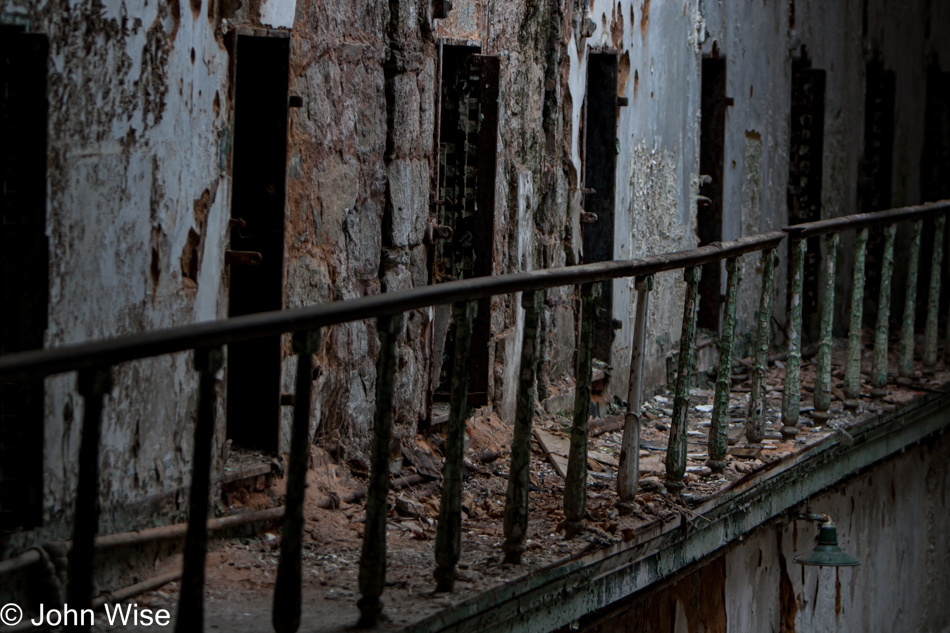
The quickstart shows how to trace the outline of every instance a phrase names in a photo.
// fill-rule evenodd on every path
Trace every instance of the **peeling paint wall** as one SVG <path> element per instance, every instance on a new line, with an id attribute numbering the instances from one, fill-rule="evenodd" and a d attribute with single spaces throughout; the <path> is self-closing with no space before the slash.
<path id="1" fill-rule="evenodd" d="M 50 302 L 46 345 L 50 347 L 227 316 L 223 270 L 229 199 L 228 180 L 219 159 L 219 145 L 228 127 L 228 64 L 216 11 L 206 2 L 128 2 L 2 0 L 0 10 L 6 20 L 16 15 L 28 21 L 29 31 L 46 33 L 50 40 L 47 229 L 50 241 Z M 125 528 L 136 507 L 150 497 L 177 490 L 188 482 L 197 385 L 190 354 L 179 354 L 117 366 L 113 394 L 106 402 L 101 447 L 103 530 Z M 44 527 L 33 534 L 38 540 L 65 536 L 72 512 L 83 406 L 72 374 L 48 379 L 46 397 Z"/>

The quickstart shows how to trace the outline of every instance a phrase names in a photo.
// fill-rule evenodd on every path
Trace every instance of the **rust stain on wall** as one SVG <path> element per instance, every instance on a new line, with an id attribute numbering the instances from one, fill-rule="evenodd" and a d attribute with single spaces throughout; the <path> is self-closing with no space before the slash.
<path id="1" fill-rule="evenodd" d="M 780 605 L 780 633 L 794 633 L 796 616 L 798 608 L 797 599 L 793 585 L 788 572 L 786 559 L 782 550 L 781 532 L 776 530 L 777 547 L 780 569 L 780 585 L 779 589 Z"/>
<path id="2" fill-rule="evenodd" d="M 641 35 L 645 36 L 648 27 L 650 8 L 651 0 L 645 0 L 641 8 L 641 14 L 640 23 Z"/>

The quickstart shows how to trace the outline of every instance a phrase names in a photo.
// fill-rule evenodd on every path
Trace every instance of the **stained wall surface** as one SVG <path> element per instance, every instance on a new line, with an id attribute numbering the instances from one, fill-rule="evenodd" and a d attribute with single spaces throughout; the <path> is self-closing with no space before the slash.
<path id="1" fill-rule="evenodd" d="M 303 104 L 289 111 L 282 296 L 286 308 L 432 284 L 430 226 L 437 214 L 435 178 L 441 85 L 440 48 L 477 45 L 481 54 L 499 57 L 498 134 L 493 196 L 491 248 L 492 274 L 582 263 L 587 64 L 592 51 L 618 55 L 618 115 L 613 257 L 623 259 L 696 247 L 703 57 L 720 55 L 727 63 L 724 159 L 723 240 L 781 227 L 786 221 L 791 63 L 803 44 L 828 76 L 824 137 L 823 214 L 850 214 L 858 199 L 864 120 L 864 63 L 876 48 L 897 76 L 893 205 L 918 201 L 925 70 L 931 57 L 950 68 L 945 2 L 826 2 L 814 0 L 741 2 L 621 0 L 455 1 L 447 18 L 435 18 L 428 0 L 329 2 L 322 0 L 189 0 L 0 0 L 0 19 L 50 38 L 47 228 L 50 240 L 49 347 L 228 316 L 227 267 L 233 116 L 229 35 L 237 28 L 278 32 L 290 39 L 290 90 Z M 106 408 L 101 459 L 104 532 L 139 525 L 135 508 L 151 508 L 166 521 L 182 513 L 190 472 L 197 380 L 189 353 L 120 365 Z M 368 321 L 329 328 L 320 351 L 311 428 L 320 441 L 346 444 L 357 453 L 366 449 L 375 404 L 377 343 L 375 323 Z M 47 527 L 24 539 L 37 540 L 68 534 L 83 406 L 71 374 L 47 380 L 44 503 Z M 426 419 L 442 356 L 436 309 L 407 314 L 396 386 L 397 436 L 410 437 Z M 579 306 L 574 288 L 561 288 L 545 294 L 538 397 L 571 396 Z M 491 300 L 486 401 L 504 421 L 513 420 L 523 323 L 519 296 Z M 667 361 L 678 349 L 684 289 L 681 271 L 659 274 L 649 317 L 646 389 L 665 381 Z M 636 301 L 630 280 L 613 281 L 614 339 L 611 346 L 609 394 L 625 398 Z M 752 337 L 761 271 L 758 256 L 743 261 L 739 316 L 740 350 Z M 295 361 L 287 338 L 282 345 L 282 391 L 292 390 Z M 216 472 L 226 451 L 223 382 L 216 445 Z M 784 290 L 776 292 L 774 323 L 785 322 Z M 288 447 L 290 407 L 284 407 L 281 449 Z"/>

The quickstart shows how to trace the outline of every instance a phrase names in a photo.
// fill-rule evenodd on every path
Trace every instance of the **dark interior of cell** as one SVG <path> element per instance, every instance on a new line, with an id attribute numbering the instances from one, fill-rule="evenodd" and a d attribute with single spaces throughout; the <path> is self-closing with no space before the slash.
<path id="1" fill-rule="evenodd" d="M 583 256 L 585 264 L 614 260 L 615 201 L 617 155 L 618 91 L 618 54 L 610 52 L 589 55 L 586 101 L 584 181 L 587 192 L 584 197 L 584 211 L 596 215 L 596 222 L 583 224 Z M 602 283 L 600 308 L 595 316 L 593 354 L 595 358 L 609 363 L 611 346 L 615 334 L 612 315 L 612 283 Z"/>
<path id="2" fill-rule="evenodd" d="M 2 26 L 0 30 L 0 81 L 2 88 L 0 110 L 2 187 L 0 191 L 0 299 L 4 308 L 0 313 L 0 353 L 5 354 L 42 348 L 47 327 L 49 294 L 48 271 L 49 249 L 46 233 L 47 73 L 48 41 L 46 35 L 25 33 L 16 27 Z M 42 524 L 44 412 L 44 385 L 42 381 L 0 383 L 0 529 L 32 528 Z"/>
<path id="3" fill-rule="evenodd" d="M 234 103 L 233 168 L 231 218 L 243 221 L 231 229 L 230 250 L 261 253 L 260 265 L 230 265 L 229 270 L 229 317 L 282 309 L 282 282 L 286 148 L 287 138 L 289 39 L 238 35 L 232 47 L 234 58 Z M 227 434 L 236 445 L 266 451 L 277 451 L 279 438 L 281 341 L 279 335 L 228 345 L 227 396 Z"/>

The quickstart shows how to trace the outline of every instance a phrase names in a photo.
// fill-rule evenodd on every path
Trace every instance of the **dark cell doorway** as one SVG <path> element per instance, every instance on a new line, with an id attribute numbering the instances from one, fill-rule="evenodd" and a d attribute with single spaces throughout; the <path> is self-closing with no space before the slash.
<path id="1" fill-rule="evenodd" d="M 439 163 L 434 223 L 449 229 L 450 237 L 433 240 L 431 278 L 432 283 L 492 275 L 494 259 L 494 221 L 500 60 L 497 56 L 480 55 L 476 47 L 443 45 L 440 50 L 439 135 Z M 482 406 L 488 403 L 491 330 L 490 300 L 481 300 L 473 327 L 468 402 L 470 406 Z M 435 313 L 433 396 L 436 401 L 446 401 L 450 390 L 452 369 L 451 356 L 454 345 L 454 326 L 449 322 L 451 311 L 450 306 L 439 306 Z"/>
<path id="2" fill-rule="evenodd" d="M 238 33 L 233 43 L 234 112 L 231 250 L 261 253 L 260 265 L 229 265 L 229 317 L 282 309 L 283 246 L 290 40 L 286 37 L 251 36 Z M 281 340 L 279 336 L 228 345 L 227 434 L 236 445 L 263 451 L 277 451 L 279 438 Z"/>
<path id="3" fill-rule="evenodd" d="M 699 246 L 722 241 L 724 158 L 726 109 L 733 102 L 726 95 L 726 58 L 718 57 L 704 57 L 702 64 L 700 163 L 701 182 L 697 213 Z M 718 334 L 720 319 L 720 308 L 722 301 L 722 262 L 714 262 L 703 266 L 699 289 L 700 299 L 697 325 L 702 328 Z"/>
<path id="4" fill-rule="evenodd" d="M 893 71 L 885 69 L 884 62 L 879 52 L 875 52 L 873 58 L 866 64 L 866 84 L 864 142 L 864 152 L 861 160 L 858 193 L 860 207 L 863 212 L 872 212 L 890 208 L 892 184 L 896 79 Z M 876 323 L 880 286 L 880 277 L 884 240 L 882 227 L 870 228 L 867 250 L 866 281 L 864 300 L 864 322 L 869 325 Z"/>
<path id="5" fill-rule="evenodd" d="M 790 124 L 789 178 L 787 196 L 789 225 L 821 220 L 824 115 L 826 72 L 822 69 L 814 69 L 804 46 L 801 55 L 792 61 L 792 82 Z M 819 330 L 819 281 L 821 257 L 821 238 L 815 237 L 808 240 L 804 264 L 802 304 L 803 312 L 803 337 L 806 342 L 817 341 Z"/>
<path id="6" fill-rule="evenodd" d="M 586 102 L 585 147 L 584 175 L 586 192 L 584 210 L 597 215 L 597 221 L 583 225 L 583 254 L 585 263 L 614 260 L 615 199 L 617 152 L 618 90 L 618 55 L 614 52 L 602 53 L 591 53 L 589 57 Z M 609 364 L 612 343 L 614 336 L 612 302 L 612 283 L 602 283 L 601 308 L 595 317 L 593 356 Z"/>
<path id="7" fill-rule="evenodd" d="M 46 235 L 47 75 L 48 41 L 46 35 L 25 33 L 18 27 L 0 26 L 0 82 L 2 89 L 0 104 L 0 129 L 2 133 L 0 175 L 0 275 L 0 353 L 5 354 L 42 348 L 48 321 L 48 241 Z M 0 530 L 27 529 L 42 525 L 44 402 L 44 383 L 40 381 L 29 383 L 0 383 Z"/>
<path id="8" fill-rule="evenodd" d="M 928 65 L 924 131 L 924 143 L 921 162 L 921 202 L 932 202 L 950 198 L 950 72 L 942 71 L 935 56 Z M 920 284 L 917 296 L 918 304 L 917 314 L 921 324 L 926 320 L 927 291 L 919 291 L 930 287 L 930 265 L 933 255 L 933 238 L 936 229 L 932 218 L 924 221 L 921 246 Z M 945 314 L 949 299 L 943 292 L 939 314 Z M 945 228 L 943 258 L 947 257 L 949 242 Z"/>

